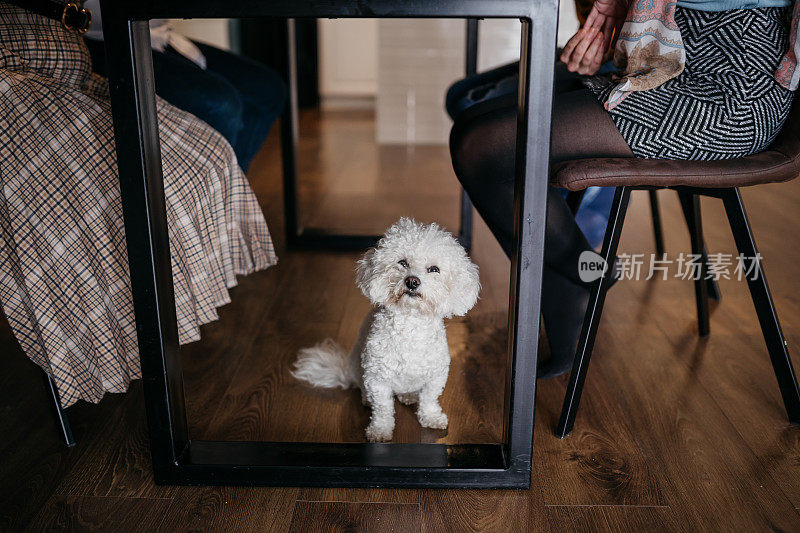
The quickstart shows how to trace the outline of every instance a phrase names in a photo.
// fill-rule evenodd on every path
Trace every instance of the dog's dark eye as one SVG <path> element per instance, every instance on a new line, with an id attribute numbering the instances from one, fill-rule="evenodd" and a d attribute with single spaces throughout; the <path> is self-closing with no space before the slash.
<path id="1" fill-rule="evenodd" d="M 429 268 L 428 266 L 427 272 L 432 273 L 436 273 L 440 272 L 440 269 L 436 266 L 430 266 Z"/>
<path id="2" fill-rule="evenodd" d="M 397 263 L 400 265 L 404 268 L 408 268 L 408 264 L 407 261 L 403 259 L 404 260 L 401 260 Z"/>

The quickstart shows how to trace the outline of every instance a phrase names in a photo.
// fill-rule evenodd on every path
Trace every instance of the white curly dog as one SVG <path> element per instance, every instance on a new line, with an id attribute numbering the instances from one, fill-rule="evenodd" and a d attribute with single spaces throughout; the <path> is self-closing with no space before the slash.
<path id="1" fill-rule="evenodd" d="M 357 264 L 357 285 L 374 306 L 363 322 L 356 342 L 348 357 L 334 341 L 328 339 L 317 345 L 300 351 L 292 376 L 317 387 L 340 388 L 360 387 L 362 400 L 373 411 L 365 435 L 370 442 L 391 441 L 395 424 L 394 397 L 406 405 L 417 403 L 417 417 L 422 427 L 445 429 L 449 422 L 438 401 L 448 378 L 450 356 L 443 319 L 466 314 L 476 304 L 480 287 L 477 267 L 454 237 L 435 224 L 425 225 L 404 217 L 388 229 L 375 248 L 369 250 Z"/>

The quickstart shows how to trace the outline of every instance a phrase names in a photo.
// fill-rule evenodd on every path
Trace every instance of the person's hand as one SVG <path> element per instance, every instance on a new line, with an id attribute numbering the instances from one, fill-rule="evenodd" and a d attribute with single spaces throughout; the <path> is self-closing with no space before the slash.
<path id="1" fill-rule="evenodd" d="M 591 75 L 596 73 L 602 64 L 604 53 L 603 44 L 605 40 L 603 32 L 598 31 L 598 29 L 585 26 L 568 41 L 561 56 L 561 60 L 566 64 L 569 71 L 578 73 L 584 75 Z"/>
<path id="2" fill-rule="evenodd" d="M 625 20 L 627 13 L 627 2 L 623 0 L 595 0 L 585 24 L 567 43 L 561 56 L 561 60 L 565 63 L 570 71 L 590 75 L 596 73 L 602 64 L 611 54 L 613 44 Z"/>

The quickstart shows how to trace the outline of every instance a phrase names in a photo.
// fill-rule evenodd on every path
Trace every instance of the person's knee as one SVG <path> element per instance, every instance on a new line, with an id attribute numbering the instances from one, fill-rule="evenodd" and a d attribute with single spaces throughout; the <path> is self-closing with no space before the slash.
<path id="1" fill-rule="evenodd" d="M 464 78 L 452 84 L 448 89 L 445 98 L 445 107 L 447 112 L 451 119 L 455 119 L 461 110 L 459 107 L 459 102 L 466 94 L 473 84 L 475 82 L 470 78 Z"/>
<path id="2" fill-rule="evenodd" d="M 220 80 L 218 82 L 188 90 L 194 92 L 196 111 L 191 111 L 199 118 L 221 133 L 229 142 L 234 143 L 243 123 L 243 117 L 244 105 L 241 97 L 234 87 Z"/>

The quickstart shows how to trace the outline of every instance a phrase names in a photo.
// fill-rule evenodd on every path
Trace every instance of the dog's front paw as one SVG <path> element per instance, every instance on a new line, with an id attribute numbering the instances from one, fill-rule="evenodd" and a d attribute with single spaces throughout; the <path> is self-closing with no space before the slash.
<path id="1" fill-rule="evenodd" d="M 386 442 L 391 440 L 393 436 L 393 426 L 382 425 L 380 424 L 370 423 L 366 429 L 366 437 L 369 442 Z"/>
<path id="2" fill-rule="evenodd" d="M 446 429 L 448 425 L 448 417 L 444 412 L 440 411 L 435 413 L 418 413 L 418 420 L 422 427 L 436 429 Z"/>

